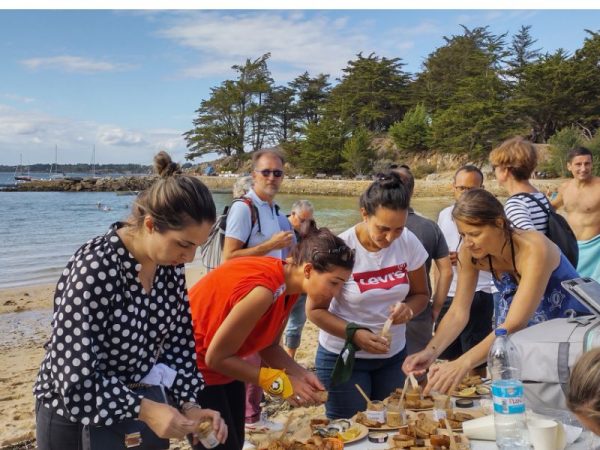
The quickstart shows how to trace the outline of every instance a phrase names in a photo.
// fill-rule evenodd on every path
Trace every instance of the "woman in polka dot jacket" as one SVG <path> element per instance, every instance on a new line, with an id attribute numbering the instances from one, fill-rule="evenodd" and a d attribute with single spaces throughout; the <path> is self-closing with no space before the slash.
<path id="1" fill-rule="evenodd" d="M 298 365 L 278 343 L 291 310 L 300 294 L 306 293 L 308 303 L 330 299 L 338 293 L 350 275 L 354 262 L 354 252 L 327 229 L 314 229 L 293 249 L 287 262 L 271 257 L 235 257 L 209 273 L 190 289 L 190 303 L 194 325 L 198 366 L 206 381 L 206 386 L 200 394 L 199 400 L 203 405 L 220 411 L 230 428 L 228 439 L 222 449 L 239 450 L 244 442 L 245 383 L 257 384 L 270 393 L 284 398 L 293 406 L 304 406 L 322 403 L 324 387 L 313 373 Z M 249 363 L 242 358 L 259 352 L 264 367 L 260 368 Z M 194 450 L 201 450 L 201 446 L 194 446 Z"/>
<path id="2" fill-rule="evenodd" d="M 82 246 L 69 261 L 58 282 L 55 294 L 51 337 L 35 384 L 37 445 L 39 450 L 68 450 L 81 448 L 83 427 L 89 425 L 109 425 L 128 419 L 138 419 L 144 422 L 161 438 L 181 438 L 195 431 L 202 418 L 212 417 L 217 438 L 224 443 L 228 430 L 218 412 L 201 408 L 195 403 L 204 381 L 197 370 L 192 327 L 184 275 L 184 263 L 192 261 L 197 247 L 206 240 L 210 228 L 216 217 L 215 205 L 207 188 L 197 178 L 182 175 L 178 165 L 172 162 L 168 154 L 161 152 L 155 158 L 155 168 L 161 177 L 137 198 L 127 223 L 114 223 L 105 235 L 94 238 Z M 178 408 L 146 399 L 136 394 L 128 385 L 145 381 L 150 371 L 161 367 L 162 383 L 168 386 Z"/>

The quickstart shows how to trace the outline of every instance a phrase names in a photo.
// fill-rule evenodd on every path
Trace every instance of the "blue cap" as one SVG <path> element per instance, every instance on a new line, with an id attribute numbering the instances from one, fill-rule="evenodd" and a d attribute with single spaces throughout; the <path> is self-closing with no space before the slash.
<path id="1" fill-rule="evenodd" d="M 507 335 L 507 330 L 504 328 L 496 328 L 495 331 L 495 335 L 498 336 L 503 336 Z"/>

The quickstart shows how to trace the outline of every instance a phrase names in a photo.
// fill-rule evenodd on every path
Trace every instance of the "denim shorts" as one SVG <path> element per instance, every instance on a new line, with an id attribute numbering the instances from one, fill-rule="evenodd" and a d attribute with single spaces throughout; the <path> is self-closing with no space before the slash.
<path id="1" fill-rule="evenodd" d="M 387 358 L 367 359 L 356 358 L 352 375 L 348 381 L 331 387 L 330 376 L 335 364 L 338 355 L 328 351 L 319 344 L 315 362 L 317 376 L 324 385 L 329 393 L 328 399 L 326 403 L 326 414 L 329 419 L 348 418 L 354 416 L 357 412 L 366 410 L 366 402 L 354 385 L 359 384 L 371 400 L 382 400 L 390 395 L 395 389 L 403 386 L 405 376 L 401 368 L 406 356 L 406 349 L 393 356 Z"/>

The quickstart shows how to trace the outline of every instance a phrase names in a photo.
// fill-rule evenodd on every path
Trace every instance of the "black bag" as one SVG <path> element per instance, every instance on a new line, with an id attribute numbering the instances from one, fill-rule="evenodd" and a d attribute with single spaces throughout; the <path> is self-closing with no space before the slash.
<path id="1" fill-rule="evenodd" d="M 160 450 L 169 448 L 169 439 L 164 439 L 157 436 L 143 421 L 135 419 L 129 419 L 107 426 L 101 426 L 87 425 L 83 427 L 83 450 L 124 450 L 128 449 L 143 450 Z M 136 385 L 136 387 L 129 386 L 137 393 L 150 400 L 162 403 L 171 403 L 167 394 L 162 386 L 144 385 Z"/>
<path id="2" fill-rule="evenodd" d="M 566 220 L 562 215 L 558 214 L 549 203 L 548 208 L 533 195 L 528 193 L 520 193 L 519 195 L 523 195 L 536 202 L 542 210 L 546 212 L 548 216 L 548 228 L 546 234 L 547 237 L 556 244 L 575 269 L 577 267 L 579 251 L 576 237 L 574 233 Z"/>

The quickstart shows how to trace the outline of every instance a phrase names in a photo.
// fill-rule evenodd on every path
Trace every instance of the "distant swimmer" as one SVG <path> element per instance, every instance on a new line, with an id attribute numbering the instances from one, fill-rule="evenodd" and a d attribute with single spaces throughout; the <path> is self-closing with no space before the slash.
<path id="1" fill-rule="evenodd" d="M 600 282 L 600 177 L 593 176 L 593 164 L 591 151 L 584 147 L 576 147 L 571 150 L 567 157 L 567 169 L 573 174 L 573 179 L 565 182 L 559 187 L 557 197 L 550 202 L 556 209 L 563 207 L 568 221 L 578 240 L 579 252 L 579 260 L 576 271 L 582 276 L 590 277 Z"/>
<path id="2" fill-rule="evenodd" d="M 111 211 L 112 209 L 111 207 L 107 205 L 103 205 L 102 207 L 102 211 L 108 212 L 106 211 Z"/>

